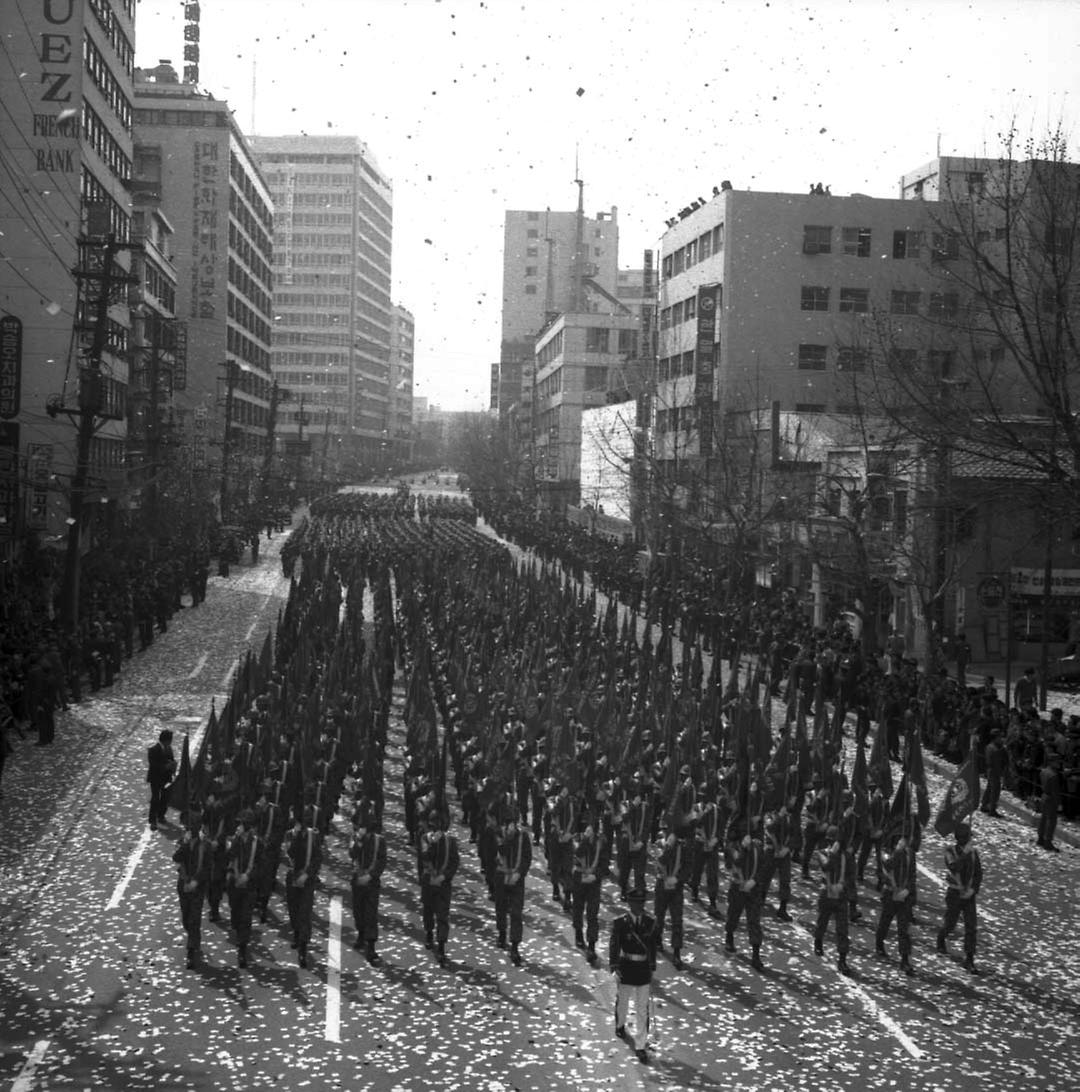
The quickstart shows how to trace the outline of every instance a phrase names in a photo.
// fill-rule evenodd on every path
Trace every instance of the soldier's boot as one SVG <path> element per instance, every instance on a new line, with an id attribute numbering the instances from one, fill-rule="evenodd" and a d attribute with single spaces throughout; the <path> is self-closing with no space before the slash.
<path id="1" fill-rule="evenodd" d="M 849 975 L 851 972 L 847 962 L 846 954 L 839 954 L 837 962 L 837 966 L 840 973 L 844 975 Z"/>
<path id="2" fill-rule="evenodd" d="M 212 922 L 216 922 L 220 921 L 220 913 L 218 905 L 214 904 L 211 904 L 209 910 L 209 920 Z"/>
<path id="3" fill-rule="evenodd" d="M 572 914 L 572 899 L 570 893 L 568 892 L 563 895 L 562 906 L 564 913 L 568 914 Z"/>
<path id="4" fill-rule="evenodd" d="M 758 945 L 753 946 L 751 964 L 754 969 L 760 972 L 765 970 L 764 965 L 760 957 L 760 946 Z"/>
<path id="5" fill-rule="evenodd" d="M 946 936 L 943 930 L 938 930 L 936 946 L 938 953 L 947 954 Z"/>
<path id="6" fill-rule="evenodd" d="M 585 938 L 581 929 L 577 929 L 575 932 L 575 945 L 579 948 L 585 948 L 586 946 Z"/>
<path id="7" fill-rule="evenodd" d="M 861 920 L 863 915 L 856 902 L 852 901 L 849 905 L 849 922 L 855 922 Z"/>
<path id="8" fill-rule="evenodd" d="M 238 945 L 238 966 L 244 968 L 248 966 L 246 945 Z"/>
<path id="9" fill-rule="evenodd" d="M 733 932 L 728 931 L 725 935 L 725 951 L 729 953 L 734 953 L 736 950 Z"/>
<path id="10" fill-rule="evenodd" d="M 505 949 L 507 945 L 506 936 L 505 932 L 499 932 L 497 937 L 496 944 L 497 948 L 501 949 Z"/>
<path id="11" fill-rule="evenodd" d="M 595 966 L 598 960 L 597 953 L 596 954 L 595 944 L 592 943 L 588 945 L 586 957 L 589 963 Z"/>
<path id="12" fill-rule="evenodd" d="M 787 904 L 786 900 L 782 900 L 780 903 L 776 913 L 776 917 L 783 922 L 791 922 L 792 918 L 787 909 Z"/>
<path id="13" fill-rule="evenodd" d="M 557 901 L 561 901 L 561 896 L 558 883 L 553 883 L 552 888 L 552 896 L 553 900 Z"/>
<path id="14" fill-rule="evenodd" d="M 673 948 L 672 953 L 672 966 L 677 970 L 682 970 L 684 965 L 681 959 L 679 948 Z"/>
<path id="15" fill-rule="evenodd" d="M 883 938 L 878 935 L 875 939 L 875 954 L 880 958 L 885 958 L 887 954 Z"/>
<path id="16" fill-rule="evenodd" d="M 194 947 L 189 947 L 187 950 L 187 954 L 186 969 L 194 969 L 197 967 L 198 959 L 198 949 Z"/>
<path id="17" fill-rule="evenodd" d="M 717 905 L 717 901 L 715 896 L 709 896 L 708 912 L 711 917 L 717 917 L 719 912 Z"/>
<path id="18" fill-rule="evenodd" d="M 301 968 L 306 969 L 308 964 L 307 959 L 307 948 L 306 944 L 300 944 L 298 947 L 298 964 Z"/>
<path id="19" fill-rule="evenodd" d="M 963 964 L 964 969 L 971 975 L 978 976 L 980 973 L 976 966 L 972 955 L 967 955 Z"/>
<path id="20" fill-rule="evenodd" d="M 377 954 L 374 941 L 368 941 L 365 950 L 365 959 L 373 966 L 378 966 L 382 962 L 378 954 Z"/>
<path id="21" fill-rule="evenodd" d="M 425 931 L 425 948 L 430 951 L 434 946 L 433 932 L 430 930 Z"/>
<path id="22" fill-rule="evenodd" d="M 510 954 L 512 963 L 516 966 L 521 966 L 522 962 L 522 957 L 519 948 L 517 944 L 512 944 Z"/>
<path id="23" fill-rule="evenodd" d="M 447 958 L 444 944 L 440 942 L 437 947 L 437 961 L 441 967 L 445 967 L 447 963 Z"/>
<path id="24" fill-rule="evenodd" d="M 906 976 L 911 977 L 914 975 L 914 970 L 912 965 L 908 956 L 905 955 L 901 960 L 900 965 L 900 969 Z"/>
<path id="25" fill-rule="evenodd" d="M 824 952 L 823 945 L 822 941 L 815 937 L 814 946 L 814 954 L 818 956 L 823 956 Z"/>

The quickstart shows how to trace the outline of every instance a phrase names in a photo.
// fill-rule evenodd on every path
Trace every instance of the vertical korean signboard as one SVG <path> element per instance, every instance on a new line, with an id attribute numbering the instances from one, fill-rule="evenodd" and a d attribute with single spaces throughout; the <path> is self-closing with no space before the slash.
<path id="1" fill-rule="evenodd" d="M 717 326 L 717 306 L 720 290 L 718 284 L 698 288 L 696 311 L 695 373 L 694 396 L 699 432 L 699 451 L 704 458 L 712 455 L 713 439 L 713 379 L 715 346 Z"/>
<path id="2" fill-rule="evenodd" d="M 0 318 L 0 541 L 13 537 L 18 509 L 19 495 L 18 484 L 19 426 L 15 419 L 20 411 L 22 367 L 22 322 L 16 316 L 7 315 Z"/>

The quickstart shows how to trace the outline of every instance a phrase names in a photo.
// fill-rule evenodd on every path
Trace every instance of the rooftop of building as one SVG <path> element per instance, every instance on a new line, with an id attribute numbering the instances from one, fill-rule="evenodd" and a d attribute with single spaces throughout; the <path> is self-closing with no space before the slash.
<path id="1" fill-rule="evenodd" d="M 321 135 L 285 134 L 281 135 L 254 135 L 249 138 L 249 143 L 255 154 L 261 156 L 273 154 L 282 155 L 344 155 L 360 157 L 388 188 L 392 188 L 392 180 L 381 168 L 369 145 L 354 135 Z"/>

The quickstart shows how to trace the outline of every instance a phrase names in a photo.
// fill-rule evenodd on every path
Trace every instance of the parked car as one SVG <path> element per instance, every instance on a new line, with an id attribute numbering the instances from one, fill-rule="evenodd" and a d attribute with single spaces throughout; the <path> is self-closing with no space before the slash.
<path id="1" fill-rule="evenodd" d="M 1049 663 L 1047 674 L 1047 685 L 1071 689 L 1080 687 L 1080 648 L 1074 642 L 1066 646 L 1065 654 Z"/>

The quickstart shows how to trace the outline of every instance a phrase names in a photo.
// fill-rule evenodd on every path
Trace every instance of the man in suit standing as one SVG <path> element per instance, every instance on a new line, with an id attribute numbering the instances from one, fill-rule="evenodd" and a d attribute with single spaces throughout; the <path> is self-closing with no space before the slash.
<path id="1" fill-rule="evenodd" d="M 149 825 L 151 830 L 156 830 L 159 823 L 165 823 L 168 804 L 168 790 L 176 771 L 176 764 L 172 749 L 173 732 L 165 728 L 159 735 L 158 741 L 149 747 L 147 752 L 148 764 L 146 779 L 150 786 Z"/>

